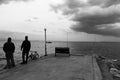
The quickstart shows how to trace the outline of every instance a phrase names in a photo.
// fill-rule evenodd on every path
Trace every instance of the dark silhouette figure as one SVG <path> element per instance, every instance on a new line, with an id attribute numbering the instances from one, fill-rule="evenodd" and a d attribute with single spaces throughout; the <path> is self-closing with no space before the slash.
<path id="1" fill-rule="evenodd" d="M 8 68 L 15 67 L 14 57 L 13 54 L 15 50 L 15 46 L 13 42 L 10 40 L 13 40 L 9 37 L 7 42 L 3 45 L 3 49 L 5 53 L 7 64 L 4 68 L 4 69 Z"/>
<path id="2" fill-rule="evenodd" d="M 28 36 L 25 36 L 25 40 L 23 41 L 21 46 L 22 54 L 22 58 L 23 62 L 20 64 L 27 64 L 29 52 L 31 47 L 31 44 L 29 40 L 28 41 Z M 26 60 L 25 58 L 26 56 Z"/>

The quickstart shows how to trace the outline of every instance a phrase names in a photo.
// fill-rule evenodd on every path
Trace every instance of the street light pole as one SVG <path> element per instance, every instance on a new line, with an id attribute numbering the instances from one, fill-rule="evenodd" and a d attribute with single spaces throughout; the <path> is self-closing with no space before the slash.
<path id="1" fill-rule="evenodd" d="M 46 33 L 47 29 L 45 28 L 44 27 L 45 35 L 45 56 L 47 56 L 47 51 L 46 40 Z"/>

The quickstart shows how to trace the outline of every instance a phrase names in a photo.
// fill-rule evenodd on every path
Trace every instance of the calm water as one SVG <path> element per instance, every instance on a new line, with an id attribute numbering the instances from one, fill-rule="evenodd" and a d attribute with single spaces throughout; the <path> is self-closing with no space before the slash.
<path id="1" fill-rule="evenodd" d="M 67 42 L 69 43 L 65 42 L 61 42 L 55 41 L 57 42 L 54 42 L 47 44 L 47 53 L 50 54 L 55 53 L 55 47 L 67 47 L 67 45 L 70 49 L 71 54 L 87 54 L 85 55 L 94 54 L 100 55 L 110 58 L 120 58 L 120 43 L 116 42 Z M 31 41 L 32 46 L 31 50 L 36 51 L 41 55 L 44 55 L 44 42 L 40 41 Z M 18 40 L 12 42 L 16 43 L 15 44 L 16 49 L 15 50 L 15 54 L 14 52 L 15 59 L 16 61 L 20 61 L 21 59 L 21 55 L 22 57 L 21 53 L 20 48 L 22 41 Z M 0 58 L 3 58 L 4 57 L 4 53 L 2 49 L 3 45 L 6 41 L 0 41 Z M 1 64 L 5 63 L 2 61 L 4 60 L 0 61 L 0 65 Z"/>

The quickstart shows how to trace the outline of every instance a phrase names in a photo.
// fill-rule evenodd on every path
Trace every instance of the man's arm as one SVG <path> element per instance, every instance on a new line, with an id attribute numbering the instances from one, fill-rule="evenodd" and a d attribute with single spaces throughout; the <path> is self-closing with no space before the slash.
<path id="1" fill-rule="evenodd" d="M 13 53 L 15 50 L 15 46 L 13 42 Z"/>
<path id="2" fill-rule="evenodd" d="M 30 49 L 31 47 L 31 41 L 30 43 Z"/>
<path id="3" fill-rule="evenodd" d="M 22 50 L 24 42 L 22 42 L 21 49 Z"/>
<path id="4" fill-rule="evenodd" d="M 4 43 L 3 47 L 3 51 L 6 52 L 5 46 L 6 46 Z"/>

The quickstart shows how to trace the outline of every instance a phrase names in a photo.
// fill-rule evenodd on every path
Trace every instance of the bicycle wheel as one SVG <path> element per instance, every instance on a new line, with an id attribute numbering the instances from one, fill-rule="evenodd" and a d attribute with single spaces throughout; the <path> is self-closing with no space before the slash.
<path id="1" fill-rule="evenodd" d="M 36 58 L 39 58 L 39 54 L 37 53 L 35 54 Z"/>
<path id="2" fill-rule="evenodd" d="M 32 61 L 32 59 L 31 54 L 28 58 L 28 61 Z"/>

